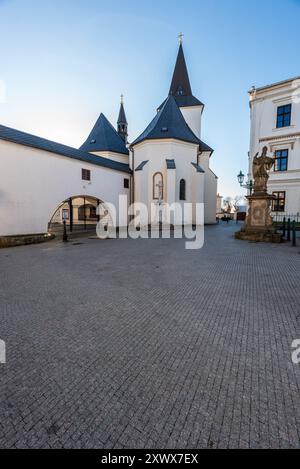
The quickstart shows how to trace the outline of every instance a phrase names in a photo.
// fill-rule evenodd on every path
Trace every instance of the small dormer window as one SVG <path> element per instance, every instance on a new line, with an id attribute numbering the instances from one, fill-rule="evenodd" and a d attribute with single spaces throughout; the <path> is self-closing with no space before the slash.
<path id="1" fill-rule="evenodd" d="M 90 142 L 91 144 L 95 144 L 96 142 L 95 138 L 94 140 L 93 138 Z"/>
<path id="2" fill-rule="evenodd" d="M 162 127 L 161 130 L 163 132 L 167 132 L 168 131 L 168 127 Z"/>

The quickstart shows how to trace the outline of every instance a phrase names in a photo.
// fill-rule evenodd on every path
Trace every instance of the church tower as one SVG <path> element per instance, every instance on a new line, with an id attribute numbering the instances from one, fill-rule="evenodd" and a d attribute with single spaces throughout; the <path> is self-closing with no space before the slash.
<path id="1" fill-rule="evenodd" d="M 193 96 L 184 54 L 182 42 L 183 34 L 179 34 L 179 40 L 180 40 L 178 53 L 169 93 L 169 96 L 173 96 L 184 117 L 186 122 L 198 138 L 201 139 L 201 121 L 204 105 L 200 100 Z M 162 105 L 158 108 L 161 109 Z"/>
<path id="2" fill-rule="evenodd" d="M 119 115 L 117 123 L 118 133 L 123 140 L 124 140 L 125 144 L 127 144 L 128 132 L 128 125 L 125 112 L 124 107 L 123 95 L 121 95 L 121 99 Z"/>
<path id="3" fill-rule="evenodd" d="M 204 204 L 205 223 L 216 223 L 216 215 L 217 176 L 210 170 L 210 160 L 213 150 L 201 140 L 201 121 L 204 104 L 195 97 L 192 92 L 182 45 L 182 34 L 181 34 L 178 54 L 169 92 L 169 96 L 160 107 L 154 118 L 142 133 L 131 144 L 134 179 L 134 201 L 142 203 L 148 207 L 149 219 L 140 222 L 146 226 L 153 220 L 153 206 L 166 207 L 165 216 L 168 212 L 167 208 L 176 203 L 183 211 L 185 203 L 192 204 L 192 208 L 190 221 L 194 224 L 198 222 L 196 218 L 197 204 Z M 172 224 L 182 226 L 182 221 L 175 212 Z"/>

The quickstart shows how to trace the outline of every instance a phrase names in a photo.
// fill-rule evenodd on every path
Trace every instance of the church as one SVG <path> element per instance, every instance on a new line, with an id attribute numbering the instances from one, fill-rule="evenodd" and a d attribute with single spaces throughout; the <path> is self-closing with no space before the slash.
<path id="1" fill-rule="evenodd" d="M 177 203 L 181 204 L 188 203 L 194 204 L 199 203 L 204 203 L 204 219 L 206 224 L 216 223 L 217 185 L 217 178 L 210 168 L 210 160 L 213 150 L 201 140 L 201 124 L 204 105 L 200 100 L 193 96 L 181 41 L 168 97 L 159 107 L 154 118 L 141 135 L 130 145 L 131 153 L 131 160 L 130 164 L 133 170 L 135 200 L 146 204 L 149 213 L 151 203 L 161 197 L 164 202 L 170 205 Z M 197 222 L 193 218 L 193 223 Z"/>
<path id="2" fill-rule="evenodd" d="M 128 143 L 128 124 L 122 97 L 116 130 L 102 112 L 85 141 L 78 150 L 71 147 L 0 125 L 0 173 L 8 175 L 0 182 L 0 237 L 23 235 L 35 235 L 47 233 L 51 224 L 61 224 L 65 219 L 71 232 L 76 225 L 92 225 L 97 223 L 96 206 L 103 204 L 114 205 L 118 214 L 120 195 L 127 196 L 128 206 L 135 202 L 145 204 L 150 211 L 151 204 L 204 204 L 205 224 L 213 224 L 216 220 L 217 177 L 210 169 L 210 160 L 213 150 L 201 140 L 201 124 L 204 105 L 192 92 L 181 39 L 175 67 L 168 95 L 164 102 L 157 108 L 154 118 L 142 133 L 132 142 Z M 127 225 L 128 219 L 122 222 L 123 227 Z"/>

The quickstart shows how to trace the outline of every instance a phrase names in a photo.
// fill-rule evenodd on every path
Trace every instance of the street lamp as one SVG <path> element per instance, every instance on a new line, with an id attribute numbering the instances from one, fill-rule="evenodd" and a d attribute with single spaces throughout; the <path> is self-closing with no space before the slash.
<path id="1" fill-rule="evenodd" d="M 248 181 L 244 184 L 245 176 L 241 170 L 237 177 L 238 181 L 240 185 L 240 187 L 244 188 L 250 191 L 250 195 L 252 195 L 253 187 L 253 182 L 252 180 Z"/>

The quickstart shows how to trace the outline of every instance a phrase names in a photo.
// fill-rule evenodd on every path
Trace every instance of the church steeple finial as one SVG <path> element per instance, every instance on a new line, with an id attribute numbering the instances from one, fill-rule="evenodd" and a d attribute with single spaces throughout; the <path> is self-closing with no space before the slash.
<path id="1" fill-rule="evenodd" d="M 121 94 L 120 101 L 120 108 L 119 115 L 117 123 L 118 131 L 118 133 L 125 143 L 127 143 L 128 131 L 128 125 L 124 108 L 124 98 L 123 94 Z"/>
<path id="2" fill-rule="evenodd" d="M 180 46 L 181 45 L 183 44 L 183 39 L 184 35 L 181 31 L 178 36 Z"/>

